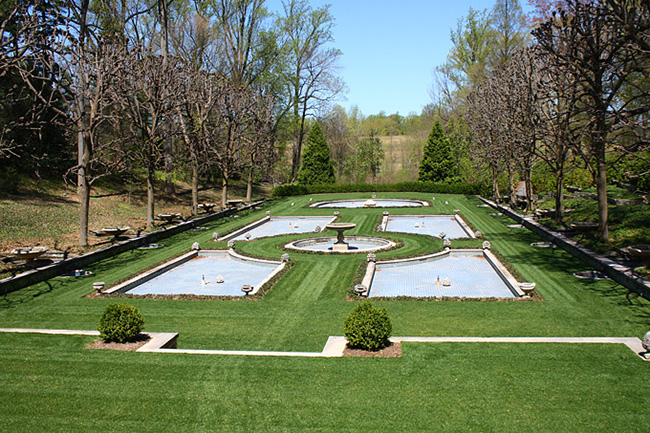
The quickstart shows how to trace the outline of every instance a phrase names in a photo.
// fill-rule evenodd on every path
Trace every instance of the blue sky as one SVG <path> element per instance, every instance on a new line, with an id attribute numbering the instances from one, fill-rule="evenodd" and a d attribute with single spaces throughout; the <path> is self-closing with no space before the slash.
<path id="1" fill-rule="evenodd" d="M 493 7 L 494 0 L 453 0 L 449 1 L 425 0 L 310 0 L 311 5 L 315 8 L 331 3 L 331 14 L 335 17 L 334 46 L 343 52 L 340 74 L 346 83 L 349 91 L 340 104 L 347 108 L 356 104 L 364 115 L 376 114 L 383 110 L 387 114 L 398 113 L 405 116 L 412 112 L 419 114 L 424 106 L 430 102 L 429 90 L 432 86 L 434 68 L 444 62 L 451 47 L 450 30 L 456 27 L 458 19 L 466 15 L 470 7 L 479 10 Z M 267 0 L 266 5 L 270 11 L 281 11 L 281 0 Z M 519 0 L 525 11 L 529 9 L 526 0 Z"/>

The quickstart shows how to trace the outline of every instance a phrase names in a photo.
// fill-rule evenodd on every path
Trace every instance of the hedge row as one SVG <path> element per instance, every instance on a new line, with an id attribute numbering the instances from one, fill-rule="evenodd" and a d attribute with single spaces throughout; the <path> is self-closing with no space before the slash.
<path id="1" fill-rule="evenodd" d="M 465 183 L 454 183 L 419 181 L 412 181 L 410 182 L 404 182 L 388 184 L 333 184 L 311 185 L 286 184 L 273 188 L 271 194 L 275 197 L 283 197 L 322 193 L 374 192 L 408 192 L 441 193 L 473 195 L 491 195 L 490 188 L 485 185 Z"/>

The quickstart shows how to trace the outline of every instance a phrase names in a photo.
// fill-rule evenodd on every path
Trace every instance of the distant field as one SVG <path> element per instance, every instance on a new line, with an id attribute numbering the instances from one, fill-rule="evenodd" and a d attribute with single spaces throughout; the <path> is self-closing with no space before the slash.
<path id="1" fill-rule="evenodd" d="M 417 180 L 419 166 L 422 156 L 422 151 L 424 144 L 423 139 L 413 136 L 379 136 L 383 146 L 385 154 L 385 158 L 379 178 L 379 182 L 386 183 L 402 181 Z"/>

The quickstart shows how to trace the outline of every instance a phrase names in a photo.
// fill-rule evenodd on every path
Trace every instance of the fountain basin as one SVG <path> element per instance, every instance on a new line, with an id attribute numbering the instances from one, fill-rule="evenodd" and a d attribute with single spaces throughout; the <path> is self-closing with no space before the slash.
<path id="1" fill-rule="evenodd" d="M 333 237 L 320 237 L 297 240 L 285 245 L 285 248 L 300 251 L 307 251 L 323 253 L 328 253 L 332 252 L 339 253 L 365 253 L 385 250 L 396 246 L 395 242 L 386 239 L 380 238 L 360 236 L 346 236 L 345 240 L 347 244 L 347 249 L 340 249 L 336 248 L 336 244 L 337 238 Z"/>
<path id="2" fill-rule="evenodd" d="M 418 207 L 429 206 L 429 203 L 423 200 L 407 199 L 379 199 L 375 198 L 371 200 L 365 199 L 353 199 L 333 200 L 318 202 L 311 204 L 310 207 L 321 208 L 376 208 L 399 207 Z"/>

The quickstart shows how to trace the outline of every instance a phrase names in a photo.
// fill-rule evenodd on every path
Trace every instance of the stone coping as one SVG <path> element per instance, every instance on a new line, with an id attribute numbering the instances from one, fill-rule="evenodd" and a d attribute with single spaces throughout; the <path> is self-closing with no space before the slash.
<path id="1" fill-rule="evenodd" d="M 232 248 L 228 250 L 194 250 L 172 259 L 160 265 L 155 268 L 144 272 L 124 282 L 105 290 L 102 290 L 101 294 L 109 294 L 126 292 L 134 287 L 150 280 L 173 268 L 177 267 L 195 258 L 200 255 L 221 254 L 226 254 L 238 260 L 255 262 L 276 265 L 276 267 L 261 283 L 256 286 L 250 294 L 256 294 L 261 288 L 265 284 L 269 281 L 286 266 L 284 262 L 247 257 L 236 253 Z"/>
<path id="2" fill-rule="evenodd" d="M 150 341 L 137 350 L 138 352 L 184 354 L 223 355 L 252 356 L 301 357 L 324 358 L 341 357 L 348 341 L 342 336 L 329 336 L 322 352 L 292 352 L 270 351 L 220 350 L 192 349 L 177 349 L 178 333 L 142 332 L 151 337 Z M 557 344 L 624 344 L 638 356 L 645 361 L 650 361 L 650 356 L 646 357 L 646 352 L 639 338 L 631 337 L 470 337 L 430 337 L 422 336 L 416 337 L 402 336 L 390 337 L 390 342 L 427 343 L 501 343 L 534 344 L 544 343 Z M 33 333 L 55 335 L 76 335 L 99 336 L 99 332 L 95 330 L 30 329 L 20 328 L 0 328 L 0 333 Z"/>
<path id="3" fill-rule="evenodd" d="M 646 299 L 650 300 L 650 282 L 634 274 L 632 269 L 602 255 L 598 254 L 579 244 L 561 233 L 549 229 L 535 221 L 520 214 L 505 206 L 500 205 L 492 201 L 479 196 L 483 202 L 492 207 L 499 210 L 509 217 L 546 240 L 553 243 L 588 265 L 603 273 L 619 284 L 625 287 L 631 292 L 635 292 Z"/>
<path id="4" fill-rule="evenodd" d="M 311 254 L 359 254 L 382 251 L 395 247 L 398 244 L 386 238 L 368 236 L 346 235 L 343 240 L 348 241 L 356 240 L 365 241 L 378 241 L 377 243 L 385 243 L 385 245 L 379 245 L 375 248 L 370 248 L 362 250 L 316 250 L 300 247 L 297 245 L 319 242 L 332 242 L 332 245 L 338 238 L 334 236 L 324 237 L 316 237 L 300 239 L 287 243 L 284 247 L 293 251 Z"/>
<path id="5" fill-rule="evenodd" d="M 376 269 L 376 265 L 385 264 L 390 264 L 416 262 L 445 256 L 449 256 L 453 252 L 469 252 L 482 253 L 487 261 L 502 279 L 516 297 L 522 298 L 525 294 L 519 286 L 519 282 L 514 277 L 492 252 L 486 249 L 449 249 L 447 248 L 443 251 L 432 254 L 423 256 L 383 261 L 378 261 L 376 263 L 369 262 L 362 284 L 366 286 L 369 292 L 371 288 L 371 284 L 374 277 L 374 273 Z"/>
<path id="6" fill-rule="evenodd" d="M 453 217 L 461 227 L 463 231 L 467 234 L 469 238 L 476 238 L 475 233 L 463 219 L 459 214 L 437 214 L 421 215 L 411 214 L 405 215 L 399 214 L 401 215 L 385 215 L 382 217 L 382 221 L 380 225 L 382 232 L 387 232 L 386 230 L 389 218 L 401 218 L 414 217 L 419 218 L 442 217 Z M 408 234 L 418 234 L 416 233 L 412 233 L 408 232 Z"/>
<path id="7" fill-rule="evenodd" d="M 301 219 L 317 218 L 320 219 L 325 218 L 322 216 L 267 216 L 250 224 L 218 239 L 218 241 L 225 241 L 229 240 L 260 226 L 269 221 L 273 219 L 291 219 L 296 220 L 296 218 Z M 336 216 L 331 216 L 330 223 L 336 220 Z M 321 233 L 326 229 L 321 228 Z"/>
<path id="8" fill-rule="evenodd" d="M 313 203 L 308 206 L 311 208 L 320 208 L 322 205 L 327 204 L 346 203 L 354 201 L 368 201 L 370 200 L 375 202 L 384 201 L 401 201 L 406 202 L 417 203 L 424 207 L 430 206 L 429 202 L 425 200 L 412 199 L 398 198 L 382 198 L 366 199 L 360 198 L 356 199 L 350 198 L 352 199 L 343 199 L 327 200 Z M 368 207 L 346 208 L 347 209 L 374 209 L 407 208 L 411 208 L 414 206 L 403 205 L 405 206 L 399 206 L 383 207 L 379 206 L 373 207 Z"/>

